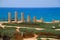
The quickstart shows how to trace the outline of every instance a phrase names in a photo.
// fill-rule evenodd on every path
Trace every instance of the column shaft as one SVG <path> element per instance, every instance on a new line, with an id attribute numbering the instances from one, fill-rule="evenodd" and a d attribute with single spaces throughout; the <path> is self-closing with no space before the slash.
<path id="1" fill-rule="evenodd" d="M 19 13 L 15 12 L 15 21 L 17 24 L 18 20 L 18 14 Z"/>
<path id="2" fill-rule="evenodd" d="M 36 16 L 34 16 L 34 20 L 33 20 L 35 24 L 36 22 Z"/>
<path id="3" fill-rule="evenodd" d="M 24 13 L 21 13 L 21 21 L 24 22 Z"/>
<path id="4" fill-rule="evenodd" d="M 27 20 L 27 22 L 30 22 L 30 15 L 28 15 Z"/>
<path id="5" fill-rule="evenodd" d="M 12 13 L 8 12 L 8 23 L 11 23 L 11 14 Z"/>

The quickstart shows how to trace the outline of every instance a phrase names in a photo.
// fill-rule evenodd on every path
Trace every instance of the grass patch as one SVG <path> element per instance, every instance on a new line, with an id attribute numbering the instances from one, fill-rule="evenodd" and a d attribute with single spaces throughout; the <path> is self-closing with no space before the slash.
<path id="1" fill-rule="evenodd" d="M 52 29 L 52 26 L 55 26 L 55 29 L 60 28 L 59 24 L 60 24 L 60 23 L 55 23 L 56 24 L 50 23 L 12 23 L 14 24 L 10 23 L 12 24 L 5 23 L 2 25 L 11 26 L 17 26 L 28 27 L 39 28 L 45 28 Z"/>

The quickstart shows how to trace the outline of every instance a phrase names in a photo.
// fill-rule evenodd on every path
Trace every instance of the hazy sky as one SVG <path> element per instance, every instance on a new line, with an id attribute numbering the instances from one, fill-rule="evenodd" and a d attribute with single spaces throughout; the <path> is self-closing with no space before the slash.
<path id="1" fill-rule="evenodd" d="M 0 7 L 60 7 L 60 0 L 0 0 Z"/>

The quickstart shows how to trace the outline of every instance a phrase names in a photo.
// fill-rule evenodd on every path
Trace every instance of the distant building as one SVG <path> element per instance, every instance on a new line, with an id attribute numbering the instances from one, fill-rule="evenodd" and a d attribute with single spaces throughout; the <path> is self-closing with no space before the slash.
<path id="1" fill-rule="evenodd" d="M 60 20 L 54 20 L 53 18 L 52 23 L 59 23 L 60 21 Z"/>
<path id="2" fill-rule="evenodd" d="M 56 20 L 53 22 L 58 23 L 60 22 L 60 20 Z"/>

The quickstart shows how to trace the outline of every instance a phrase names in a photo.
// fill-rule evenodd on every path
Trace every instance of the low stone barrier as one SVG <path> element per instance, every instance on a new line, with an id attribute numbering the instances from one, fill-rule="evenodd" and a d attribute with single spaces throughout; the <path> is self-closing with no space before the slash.
<path id="1" fill-rule="evenodd" d="M 42 40 L 48 40 L 46 39 L 51 40 L 60 40 L 60 39 L 50 38 L 39 38 Z"/>

